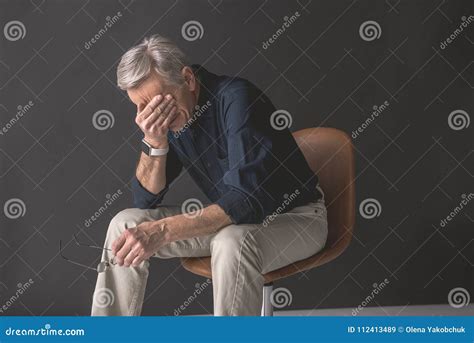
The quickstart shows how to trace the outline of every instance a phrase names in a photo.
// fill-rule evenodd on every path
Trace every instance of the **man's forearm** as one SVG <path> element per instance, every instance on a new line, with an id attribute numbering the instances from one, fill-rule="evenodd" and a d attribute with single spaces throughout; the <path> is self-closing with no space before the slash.
<path id="1" fill-rule="evenodd" d="M 175 101 L 169 93 L 163 99 L 163 95 L 158 94 L 145 106 L 142 104 L 138 104 L 138 113 L 135 121 L 144 134 L 144 139 L 148 145 L 156 149 L 163 149 L 168 147 L 168 142 L 167 135 L 169 131 L 169 124 L 176 114 L 176 110 Z M 158 194 L 166 185 L 166 155 L 162 156 L 155 156 L 151 157 L 142 152 L 139 161 L 136 172 L 136 176 L 138 180 L 145 189 L 154 194 Z"/>
<path id="2" fill-rule="evenodd" d="M 201 214 L 194 216 L 189 216 L 185 214 L 165 218 L 156 222 L 158 230 L 165 230 L 166 241 L 170 242 L 200 236 L 212 234 L 233 223 L 230 218 L 219 205 L 213 204 L 203 209 Z"/>
<path id="3" fill-rule="evenodd" d="M 142 152 L 140 158 L 139 162 L 137 166 L 136 175 L 141 184 L 145 189 L 154 194 L 158 194 L 166 185 L 166 155 L 163 156 L 151 157 Z"/>

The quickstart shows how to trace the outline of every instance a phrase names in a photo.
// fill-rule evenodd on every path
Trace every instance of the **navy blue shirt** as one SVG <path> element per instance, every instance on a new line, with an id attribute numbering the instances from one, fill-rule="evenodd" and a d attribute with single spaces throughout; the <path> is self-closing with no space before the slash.
<path id="1" fill-rule="evenodd" d="M 316 175 L 312 172 L 288 128 L 281 130 L 271 123 L 271 115 L 277 110 L 266 95 L 249 81 L 241 78 L 213 74 L 197 64 L 192 66 L 201 86 L 197 105 L 191 118 L 182 130 L 168 134 L 170 148 L 167 158 L 165 188 L 158 194 L 151 193 L 142 186 L 136 177 L 131 180 L 135 207 L 144 209 L 153 208 L 160 204 L 171 183 L 185 169 L 203 192 L 214 203 L 220 206 L 235 224 L 260 223 L 270 214 L 286 212 L 297 206 L 318 200 L 322 196 L 316 188 L 318 180 Z"/>

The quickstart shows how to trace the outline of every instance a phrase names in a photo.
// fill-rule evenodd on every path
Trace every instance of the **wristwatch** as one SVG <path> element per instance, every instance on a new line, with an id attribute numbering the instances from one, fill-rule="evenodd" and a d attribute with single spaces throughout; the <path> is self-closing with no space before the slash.
<path id="1" fill-rule="evenodd" d="M 143 139 L 142 140 L 142 145 L 141 143 L 142 152 L 143 152 L 147 155 L 153 157 L 158 156 L 162 156 L 167 154 L 169 150 L 169 147 L 163 148 L 154 148 L 148 143 Z"/>

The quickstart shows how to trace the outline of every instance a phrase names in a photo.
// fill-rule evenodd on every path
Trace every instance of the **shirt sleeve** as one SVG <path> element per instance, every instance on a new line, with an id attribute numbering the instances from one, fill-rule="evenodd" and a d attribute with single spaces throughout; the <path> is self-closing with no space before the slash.
<path id="1" fill-rule="evenodd" d="M 216 202 L 232 220 L 234 224 L 240 224 L 249 223 L 254 224 L 261 223 L 264 219 L 274 208 L 274 200 L 265 189 L 265 184 L 268 177 L 277 166 L 271 153 L 273 144 L 271 131 L 270 116 L 276 110 L 269 99 L 256 88 L 243 87 L 234 91 L 224 102 L 225 115 L 224 120 L 227 138 L 229 165 L 229 170 L 225 173 L 223 181 L 230 189 L 219 198 Z"/>
<path id="2" fill-rule="evenodd" d="M 133 198 L 133 203 L 134 207 L 142 209 L 147 209 L 156 208 L 162 201 L 165 195 L 169 189 L 170 184 L 173 182 L 180 173 L 182 169 L 182 164 L 173 148 L 170 145 L 169 151 L 167 155 L 166 166 L 166 184 L 164 188 L 157 194 L 152 193 L 147 190 L 140 182 L 136 176 L 133 177 L 131 182 Z"/>

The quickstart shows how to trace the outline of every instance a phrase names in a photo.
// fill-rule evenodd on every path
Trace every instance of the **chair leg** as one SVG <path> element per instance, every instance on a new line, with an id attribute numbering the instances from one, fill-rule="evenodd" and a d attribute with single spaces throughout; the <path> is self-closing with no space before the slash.
<path id="1" fill-rule="evenodd" d="M 271 282 L 263 285 L 263 299 L 261 316 L 273 316 L 273 306 L 271 302 L 271 296 L 273 289 L 273 283 Z"/>

